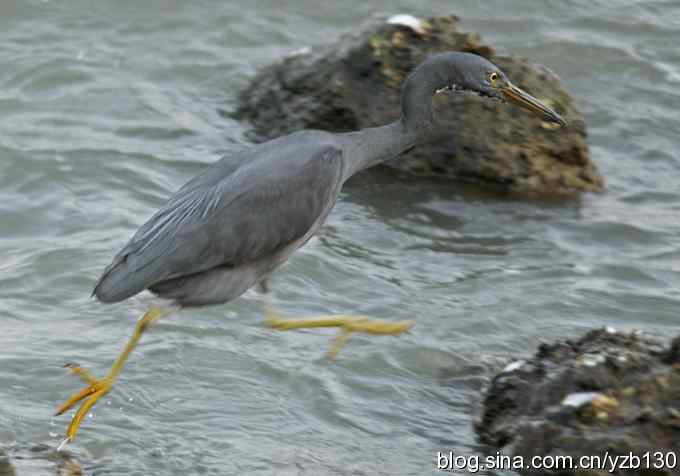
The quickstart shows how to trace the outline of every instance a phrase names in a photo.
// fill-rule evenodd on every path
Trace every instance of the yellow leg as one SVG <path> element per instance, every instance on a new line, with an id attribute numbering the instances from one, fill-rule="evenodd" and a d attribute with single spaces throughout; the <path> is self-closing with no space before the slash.
<path id="1" fill-rule="evenodd" d="M 99 399 L 108 393 L 111 389 L 113 384 L 121 372 L 127 359 L 138 343 L 142 335 L 152 324 L 167 312 L 157 307 L 152 307 L 138 320 L 132 336 L 106 376 L 101 379 L 97 379 L 88 371 L 75 364 L 67 364 L 66 367 L 89 385 L 75 394 L 57 409 L 55 416 L 60 415 L 82 400 L 85 399 L 73 418 L 67 430 L 65 440 L 60 444 L 61 449 L 65 444 L 74 440 L 83 418 Z"/>
<path id="2" fill-rule="evenodd" d="M 335 315 L 331 316 L 323 316 L 307 319 L 282 319 L 274 310 L 267 306 L 265 312 L 266 323 L 271 327 L 280 330 L 290 330 L 306 328 L 339 327 L 341 332 L 334 341 L 328 353 L 328 358 L 335 359 L 352 332 L 361 332 L 376 335 L 398 335 L 408 330 L 414 325 L 413 321 L 390 322 L 386 321 L 374 320 L 366 316 Z"/>

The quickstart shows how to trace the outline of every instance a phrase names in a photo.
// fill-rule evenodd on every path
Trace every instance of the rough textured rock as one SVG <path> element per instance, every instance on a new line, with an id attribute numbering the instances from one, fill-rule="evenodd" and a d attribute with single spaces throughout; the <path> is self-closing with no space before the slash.
<path id="1" fill-rule="evenodd" d="M 511 364 L 492 381 L 485 398 L 482 412 L 476 423 L 476 429 L 481 441 L 499 449 L 506 455 L 521 455 L 526 459 L 536 455 L 571 455 L 575 461 L 582 455 L 627 455 L 631 452 L 641 458 L 647 452 L 660 452 L 675 466 L 662 468 L 619 469 L 612 474 L 649 475 L 680 475 L 680 335 L 667 349 L 657 341 L 635 334 L 619 333 L 608 330 L 595 330 L 576 341 L 565 341 L 550 345 L 543 344 L 532 359 Z M 531 474 L 577 474 L 600 475 L 609 474 L 606 469 L 584 471 L 535 471 Z M 657 460 L 652 454 L 651 463 Z"/>
<path id="2" fill-rule="evenodd" d="M 569 126 L 561 130 L 515 106 L 503 104 L 469 94 L 437 94 L 434 99 L 437 127 L 431 140 L 387 164 L 416 174 L 446 176 L 461 180 L 500 185 L 505 189 L 526 193 L 555 194 L 603 190 L 603 180 L 589 159 L 585 127 L 582 115 L 556 75 L 548 69 L 515 56 L 497 56 L 493 48 L 483 43 L 477 34 L 458 31 L 458 17 L 451 16 L 421 20 L 419 28 L 380 22 L 353 36 L 348 35 L 329 46 L 304 50 L 260 71 L 240 95 L 235 117 L 251 121 L 254 140 L 266 140 L 304 128 L 345 131 L 384 124 L 399 117 L 400 84 L 411 70 L 428 56 L 437 52 L 456 50 L 473 52 L 488 58 L 505 71 L 511 80 L 551 106 L 569 122 Z"/>
<path id="3" fill-rule="evenodd" d="M 57 476 L 83 476 L 85 473 L 79 461 L 69 451 L 57 451 L 54 446 L 43 444 L 18 443 L 13 445 L 8 455 L 0 449 L 0 476 L 8 476 L 41 474 L 53 474 Z"/>
<path id="4" fill-rule="evenodd" d="M 0 476 L 15 476 L 16 473 L 6 454 L 0 449 Z"/>

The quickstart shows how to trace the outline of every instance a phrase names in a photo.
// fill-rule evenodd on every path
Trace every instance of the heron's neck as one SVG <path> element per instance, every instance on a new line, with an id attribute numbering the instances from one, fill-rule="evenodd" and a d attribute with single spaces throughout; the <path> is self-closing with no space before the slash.
<path id="1" fill-rule="evenodd" d="M 350 177 L 361 170 L 365 169 L 386 161 L 397 156 L 416 145 L 416 143 L 425 138 L 433 123 L 432 104 L 432 97 L 436 90 L 445 86 L 446 82 L 441 75 L 432 74 L 432 69 L 427 63 L 412 72 L 406 80 L 402 89 L 401 100 L 402 115 L 400 119 L 386 126 L 365 129 L 344 135 L 348 140 L 346 156 L 349 163 L 346 178 Z"/>
<path id="2" fill-rule="evenodd" d="M 376 165 L 398 156 L 403 152 L 413 147 L 417 141 L 419 135 L 407 129 L 401 119 L 388 125 L 360 130 L 345 135 L 348 140 L 345 157 L 348 162 L 347 178 L 362 170 Z"/>

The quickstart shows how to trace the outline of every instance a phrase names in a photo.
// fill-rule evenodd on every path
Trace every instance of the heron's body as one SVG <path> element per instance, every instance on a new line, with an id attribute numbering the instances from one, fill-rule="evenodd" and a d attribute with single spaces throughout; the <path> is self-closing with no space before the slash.
<path id="1" fill-rule="evenodd" d="M 182 306 L 214 304 L 232 300 L 266 277 L 292 253 L 311 237 L 328 215 L 338 196 L 346 168 L 341 147 L 330 133 L 305 131 L 250 148 L 216 162 L 186 184 L 148 221 L 143 225 L 105 271 L 95 288 L 94 294 L 103 302 L 113 302 L 125 299 L 147 288 L 162 297 L 174 300 Z"/>
<path id="2" fill-rule="evenodd" d="M 186 184 L 142 226 L 106 269 L 96 285 L 93 293 L 103 302 L 121 301 L 147 289 L 184 307 L 223 303 L 236 298 L 255 284 L 264 280 L 296 250 L 314 235 L 330 213 L 346 180 L 359 171 L 396 156 L 416 143 L 432 125 L 431 96 L 441 90 L 469 90 L 484 96 L 509 99 L 562 125 L 564 121 L 556 113 L 510 83 L 496 66 L 481 57 L 467 53 L 446 53 L 431 57 L 412 72 L 402 87 L 402 117 L 389 125 L 341 134 L 309 130 L 296 133 L 250 148 L 216 162 Z M 109 390 L 128 356 L 149 324 L 163 313 L 153 308 L 139 322 L 131 340 L 105 379 L 98 380 L 78 367 L 72 369 L 90 385 L 59 408 L 59 414 L 84 398 L 88 398 L 76 414 L 67 433 L 67 441 L 73 439 L 83 417 L 96 401 Z M 278 320 L 274 326 L 283 329 L 310 327 L 340 327 L 343 331 L 338 341 L 338 348 L 351 332 L 396 335 L 411 327 L 412 323 L 390 323 L 351 319 L 344 317 L 304 321 Z"/>
<path id="3" fill-rule="evenodd" d="M 334 134 L 322 131 L 307 130 L 264 143 L 223 158 L 187 183 L 162 206 L 137 232 L 106 269 L 93 292 L 103 302 L 119 302 L 147 289 L 182 306 L 217 304 L 232 300 L 263 279 L 315 234 L 334 206 L 344 182 L 355 172 L 351 153 L 358 153 L 355 141 L 363 139 L 354 134 Z M 362 136 L 378 136 L 384 127 L 363 131 Z"/>

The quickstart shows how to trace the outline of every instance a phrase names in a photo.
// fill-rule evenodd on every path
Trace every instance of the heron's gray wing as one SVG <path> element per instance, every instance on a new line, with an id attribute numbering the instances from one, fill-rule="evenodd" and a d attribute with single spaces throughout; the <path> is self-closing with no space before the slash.
<path id="1" fill-rule="evenodd" d="M 332 146 L 299 146 L 288 149 L 284 143 L 281 148 L 259 148 L 262 152 L 218 180 L 214 176 L 220 172 L 218 163 L 185 185 L 147 222 L 142 226 L 106 269 L 93 291 L 101 301 L 114 302 L 125 299 L 160 281 L 197 273 L 220 266 L 238 266 L 269 257 L 305 236 L 334 203 L 342 180 L 342 151 Z M 292 152 L 297 153 L 294 158 L 289 157 Z"/>

